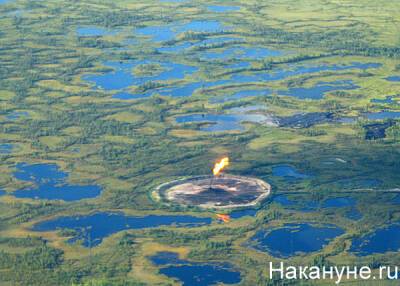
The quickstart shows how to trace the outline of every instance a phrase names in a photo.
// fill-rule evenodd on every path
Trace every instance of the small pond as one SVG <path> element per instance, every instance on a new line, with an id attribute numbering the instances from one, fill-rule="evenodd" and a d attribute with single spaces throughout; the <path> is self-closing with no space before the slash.
<path id="1" fill-rule="evenodd" d="M 381 120 L 392 119 L 396 119 L 400 117 L 400 112 L 396 111 L 383 111 L 379 112 L 374 112 L 366 113 L 365 115 L 368 119 L 373 120 Z"/>
<path id="2" fill-rule="evenodd" d="M 29 116 L 29 113 L 25 111 L 15 111 L 11 113 L 7 115 L 6 114 L 6 119 L 11 120 L 15 120 L 27 117 Z"/>
<path id="3" fill-rule="evenodd" d="M 391 77 L 387 77 L 386 80 L 394 82 L 400 82 L 400 76 L 389 76 Z"/>
<path id="4" fill-rule="evenodd" d="M 4 144 L 0 144 L 0 154 L 11 154 L 13 150 L 14 147 L 13 144 L 5 143 Z"/>
<path id="5" fill-rule="evenodd" d="M 116 33 L 117 32 L 113 31 L 103 28 L 94 26 L 92 27 L 78 27 L 76 31 L 78 36 L 86 37 L 93 36 L 100 36 L 115 35 Z"/>
<path id="6" fill-rule="evenodd" d="M 241 10 L 239 6 L 228 6 L 214 5 L 211 5 L 207 6 L 207 9 L 212 12 L 221 13 L 235 11 Z"/>
<path id="7" fill-rule="evenodd" d="M 343 197 L 339 197 L 337 198 L 330 198 L 326 200 L 322 203 L 322 207 L 325 208 L 335 208 L 348 207 L 352 207 L 356 205 L 356 200 L 353 198 Z"/>
<path id="8" fill-rule="evenodd" d="M 247 209 L 237 210 L 232 212 L 229 214 L 230 218 L 237 219 L 247 216 L 251 216 L 252 217 L 256 216 L 256 215 L 258 211 L 257 209 L 253 209 L 249 208 Z"/>
<path id="9" fill-rule="evenodd" d="M 291 181 L 289 180 L 298 179 L 306 179 L 310 177 L 310 175 L 305 174 L 298 171 L 293 167 L 289 165 L 283 165 L 285 164 L 281 165 L 273 166 L 272 171 L 273 176 L 282 177 L 286 180 Z"/>
<path id="10" fill-rule="evenodd" d="M 388 96 L 384 99 L 372 99 L 371 102 L 373 103 L 390 104 L 397 104 L 397 100 L 395 100 L 393 96 Z"/>

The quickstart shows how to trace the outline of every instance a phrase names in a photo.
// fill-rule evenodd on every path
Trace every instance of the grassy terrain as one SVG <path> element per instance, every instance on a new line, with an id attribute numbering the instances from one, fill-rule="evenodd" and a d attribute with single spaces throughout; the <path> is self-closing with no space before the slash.
<path id="1" fill-rule="evenodd" d="M 288 261 L 296 265 L 312 264 L 322 257 L 329 263 L 363 265 L 400 265 L 398 252 L 359 258 L 348 252 L 352 237 L 363 234 L 374 228 L 400 220 L 399 207 L 387 203 L 394 195 L 376 192 L 353 194 L 363 215 L 362 221 L 353 221 L 344 217 L 345 210 L 322 209 L 311 213 L 301 212 L 299 208 L 287 209 L 269 200 L 261 207 L 256 217 L 246 217 L 223 224 L 214 221 L 209 227 L 129 230 L 114 234 L 92 249 L 85 248 L 78 243 L 70 245 L 61 231 L 38 233 L 29 229 L 37 222 L 62 215 L 87 214 L 98 210 L 119 211 L 134 215 L 161 214 L 189 214 L 215 217 L 213 213 L 179 207 L 173 209 L 151 199 L 150 193 L 159 184 L 188 175 L 208 174 L 216 158 L 229 154 L 232 162 L 229 173 L 254 176 L 272 183 L 274 195 L 282 193 L 301 191 L 303 202 L 316 198 L 321 201 L 357 187 L 350 184 L 344 187 L 337 183 L 344 180 L 380 179 L 382 190 L 400 186 L 400 142 L 398 122 L 386 131 L 386 138 L 366 141 L 363 112 L 387 110 L 400 111 L 400 104 L 372 103 L 371 99 L 399 98 L 400 84 L 385 80 L 388 76 L 400 74 L 400 2 L 390 1 L 277 0 L 273 1 L 192 1 L 176 2 L 105 0 L 75 1 L 39 1 L 11 0 L 0 6 L 0 144 L 10 143 L 15 146 L 11 154 L 0 154 L 0 186 L 7 194 L 0 198 L 0 285 L 170 285 L 178 282 L 161 275 L 147 258 L 159 251 L 173 251 L 193 261 L 230 261 L 242 274 L 242 285 L 265 285 L 268 281 L 267 263 L 278 259 L 244 246 L 246 241 L 258 230 L 295 222 L 334 223 L 346 230 L 346 234 L 337 238 L 320 252 L 296 256 Z M 112 98 L 113 91 L 94 89 L 94 84 L 82 79 L 86 75 L 112 71 L 103 61 L 128 61 L 137 59 L 174 62 L 198 67 L 199 71 L 180 79 L 163 81 L 164 85 L 179 86 L 200 80 L 206 83 L 230 78 L 234 74 L 251 75 L 310 65 L 348 65 L 354 62 L 382 64 L 377 69 L 328 71 L 298 75 L 275 81 L 236 83 L 200 88 L 188 97 L 162 96 L 156 92 L 149 98 L 122 100 Z M 246 130 L 214 133 L 200 131 L 201 124 L 179 124 L 174 120 L 179 115 L 197 113 L 228 114 L 231 107 L 262 104 L 271 115 L 285 117 L 301 112 L 333 112 L 336 116 L 360 118 L 352 123 L 325 123 L 306 128 L 274 127 L 253 123 L 244 124 Z M 68 182 L 98 184 L 104 189 L 100 197 L 72 202 L 15 198 L 11 193 L 28 185 L 13 176 L 17 162 L 54 163 L 69 174 Z M 281 56 L 249 60 L 249 67 L 237 70 L 225 68 L 235 60 L 205 62 L 198 56 L 205 51 L 224 51 L 230 44 L 191 47 L 184 53 L 161 54 L 157 49 L 216 36 L 230 36 L 244 39 L 244 47 L 260 46 L 285 51 Z M 219 20 L 224 26 L 235 28 L 214 33 L 181 33 L 169 42 L 153 42 L 144 35 L 135 33 L 136 29 L 194 20 Z M 297 87 L 311 87 L 320 82 L 330 82 L 336 80 L 351 80 L 360 88 L 338 92 L 329 92 L 320 100 L 300 100 L 293 97 L 277 95 L 277 91 Z M 313 177 L 293 183 L 273 175 L 272 168 L 278 164 L 288 164 Z M 248 89 L 272 90 L 271 95 L 250 97 L 230 102 L 214 104 L 208 100 Z M 98 27 L 114 32 L 103 36 L 77 36 L 78 27 Z M 134 76 L 150 76 L 164 71 L 159 64 L 132 69 Z M 206 5 L 241 5 L 241 10 L 226 14 L 209 12 Z M 160 90 L 150 84 L 128 87 L 127 91 Z M 16 120 L 7 117 L 16 112 L 28 112 Z M 348 281 L 345 285 L 366 285 L 364 281 Z M 332 285 L 327 281 L 318 281 L 309 285 Z M 288 281 L 280 281 L 275 285 L 290 285 Z M 379 285 L 397 285 L 388 280 Z M 342 159 L 329 165 L 323 162 Z"/>

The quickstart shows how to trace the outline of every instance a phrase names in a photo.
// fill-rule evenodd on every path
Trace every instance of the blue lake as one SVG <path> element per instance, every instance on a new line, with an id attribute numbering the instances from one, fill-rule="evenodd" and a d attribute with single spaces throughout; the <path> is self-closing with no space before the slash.
<path id="1" fill-rule="evenodd" d="M 283 206 L 295 206 L 299 203 L 298 202 L 291 200 L 285 195 L 278 195 L 273 198 L 273 202 L 277 203 Z"/>
<path id="2" fill-rule="evenodd" d="M 112 35 L 116 34 L 116 32 L 103 28 L 92 26 L 94 27 L 81 27 L 77 28 L 76 33 L 77 31 L 78 36 L 101 36 Z"/>
<path id="3" fill-rule="evenodd" d="M 140 61 L 118 62 L 105 62 L 104 65 L 114 69 L 113 71 L 98 75 L 86 75 L 82 77 L 84 80 L 95 83 L 97 87 L 107 90 L 117 90 L 126 88 L 132 85 L 141 85 L 151 81 L 163 81 L 175 79 L 181 79 L 185 77 L 185 75 L 192 74 L 198 70 L 197 67 L 169 62 L 154 62 L 139 60 Z M 159 74 L 146 76 L 135 76 L 133 72 L 134 68 L 140 65 L 147 65 L 149 64 L 159 64 L 163 70 L 158 73 Z"/>
<path id="4" fill-rule="evenodd" d="M 307 88 L 291 88 L 286 91 L 279 91 L 278 93 L 279 95 L 295 97 L 299 99 L 311 99 L 315 100 L 322 99 L 326 93 L 339 90 L 350 90 L 355 89 L 360 87 L 353 84 L 352 81 L 334 81 L 336 82 L 324 83 L 319 83 L 313 87 Z"/>
<path id="5" fill-rule="evenodd" d="M 356 201 L 354 198 L 340 197 L 338 198 L 331 198 L 326 200 L 322 203 L 322 207 L 325 208 L 335 208 L 348 207 L 352 207 L 356 205 Z"/>
<path id="6" fill-rule="evenodd" d="M 236 11 L 240 10 L 240 7 L 238 6 L 228 6 L 214 5 L 211 5 L 207 6 L 207 9 L 212 12 L 220 13 L 227 12 Z"/>
<path id="7" fill-rule="evenodd" d="M 394 111 L 382 111 L 380 112 L 372 112 L 365 114 L 366 117 L 371 120 L 381 120 L 392 119 L 396 119 L 400 117 L 400 112 Z"/>
<path id="8" fill-rule="evenodd" d="M 226 263 L 221 264 L 213 263 L 201 263 L 180 259 L 176 253 L 168 252 L 161 252 L 150 258 L 153 263 L 158 266 L 162 266 L 159 272 L 169 277 L 177 279 L 181 282 L 183 286 L 189 286 L 193 285 L 204 286 L 220 284 L 220 283 L 227 284 L 238 284 L 241 280 L 240 272 L 234 270 L 230 264 Z"/>
<path id="9" fill-rule="evenodd" d="M 397 223 L 378 229 L 373 232 L 359 238 L 353 239 L 352 244 L 350 251 L 359 256 L 363 256 L 370 255 L 378 253 L 397 252 L 400 250 L 400 224 Z"/>
<path id="10" fill-rule="evenodd" d="M 2 196 L 6 194 L 6 192 L 4 190 L 0 189 L 0 196 Z"/>
<path id="11" fill-rule="evenodd" d="M 344 234 L 344 230 L 333 225 L 314 226 L 309 224 L 304 223 L 302 224 L 287 224 L 280 228 L 269 231 L 262 230 L 257 232 L 255 236 L 253 236 L 251 240 L 255 243 L 255 249 L 262 251 L 267 252 L 276 257 L 286 258 L 297 255 L 319 251 L 333 239 L 340 235 Z"/>
<path id="12" fill-rule="evenodd" d="M 398 102 L 392 98 L 394 97 L 392 96 L 388 96 L 384 99 L 372 99 L 371 102 L 374 103 L 391 104 L 395 104 Z"/>
<path id="13" fill-rule="evenodd" d="M 219 21 L 194 21 L 186 23 L 176 23 L 168 25 L 160 26 L 150 26 L 142 28 L 136 29 L 135 33 L 142 35 L 151 37 L 152 41 L 157 42 L 169 41 L 175 39 L 178 34 L 191 31 L 192 32 L 203 32 L 214 33 L 221 32 L 229 28 L 227 28 L 222 25 Z"/>
<path id="14" fill-rule="evenodd" d="M 251 208 L 247 209 L 237 210 L 230 213 L 229 216 L 234 219 L 238 219 L 247 216 L 252 216 L 252 217 L 256 216 L 256 215 L 258 211 L 257 209 L 252 209 Z"/>
<path id="15" fill-rule="evenodd" d="M 303 212 L 307 212 L 316 211 L 319 207 L 319 203 L 310 199 L 308 200 L 304 198 L 289 199 L 286 195 L 278 195 L 274 197 L 272 201 L 290 209 L 291 208 L 295 208 Z"/>
<path id="16" fill-rule="evenodd" d="M 73 243 L 82 240 L 85 247 L 92 247 L 101 243 L 104 238 L 112 234 L 123 230 L 132 229 L 138 229 L 151 228 L 163 226 L 192 227 L 206 225 L 211 223 L 211 218 L 204 218 L 185 215 L 150 215 L 141 217 L 139 216 L 129 216 L 122 213 L 116 213 L 100 212 L 88 215 L 60 217 L 52 220 L 40 222 L 33 227 L 33 231 L 54 231 L 58 229 L 74 229 L 77 235 L 67 241 Z"/>
<path id="17" fill-rule="evenodd" d="M 13 144 L 5 143 L 4 144 L 0 144 L 0 154 L 8 154 L 12 153 L 13 147 L 14 149 Z"/>
<path id="18" fill-rule="evenodd" d="M 400 76 L 389 76 L 391 77 L 387 77 L 386 80 L 394 82 L 400 82 Z"/>
<path id="19" fill-rule="evenodd" d="M 277 165 L 272 168 L 272 172 L 273 176 L 282 177 L 288 180 L 299 179 L 306 179 L 310 177 L 309 175 L 298 172 L 295 168 L 289 165 Z"/>
<path id="20" fill-rule="evenodd" d="M 35 164 L 31 165 L 23 163 L 20 163 L 16 165 L 17 171 L 14 173 L 14 177 L 19 180 L 35 183 L 34 186 L 23 189 L 17 190 L 12 194 L 18 198 L 46 199 L 51 200 L 55 200 L 74 201 L 99 196 L 102 190 L 100 186 L 96 185 L 74 185 L 67 183 L 68 174 L 60 170 L 56 164 Z"/>
<path id="21" fill-rule="evenodd" d="M 396 195 L 392 201 L 393 204 L 400 204 L 400 195 Z"/>
<path id="22" fill-rule="evenodd" d="M 29 113 L 25 111 L 15 111 L 10 114 L 6 116 L 6 119 L 13 120 L 15 120 L 29 116 Z"/>

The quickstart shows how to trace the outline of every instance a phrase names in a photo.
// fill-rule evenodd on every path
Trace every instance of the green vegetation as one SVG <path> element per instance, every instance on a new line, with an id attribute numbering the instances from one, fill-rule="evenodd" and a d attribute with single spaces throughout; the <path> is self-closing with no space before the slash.
<path id="1" fill-rule="evenodd" d="M 316 253 L 296 256 L 288 260 L 295 265 L 345 264 L 356 265 L 400 265 L 400 256 L 396 252 L 358 257 L 348 251 L 353 238 L 400 219 L 399 206 L 391 203 L 397 194 L 379 192 L 400 187 L 400 119 L 393 119 L 385 131 L 385 137 L 367 139 L 366 123 L 388 123 L 388 119 L 370 120 L 363 116 L 367 112 L 400 111 L 400 83 L 388 81 L 387 77 L 400 74 L 399 1 L 339 1 L 328 0 L 234 1 L 241 10 L 227 14 L 209 12 L 205 6 L 222 4 L 217 1 L 136 1 L 10 0 L 0 7 L 0 143 L 12 144 L 15 148 L 9 153 L 0 153 L 0 189 L 7 193 L 0 197 L 0 285 L 176 285 L 176 281 L 160 274 L 148 257 L 160 251 L 172 251 L 194 261 L 231 262 L 242 274 L 242 285 L 296 285 L 289 281 L 270 281 L 266 264 L 279 259 L 247 247 L 247 242 L 259 229 L 280 226 L 286 223 L 307 221 L 339 225 L 347 232 Z M 227 154 L 231 158 L 229 173 L 257 177 L 271 184 L 273 194 L 285 194 L 301 203 L 290 210 L 268 198 L 255 217 L 243 217 L 224 224 L 213 221 L 211 225 L 197 228 L 168 227 L 122 231 L 105 238 L 102 243 L 91 249 L 83 247 L 79 241 L 71 244 L 66 241 L 76 234 L 76 230 L 66 229 L 50 232 L 36 232 L 31 229 L 35 223 L 60 216 L 82 214 L 98 211 L 122 211 L 131 215 L 166 214 L 186 214 L 215 217 L 214 213 L 181 206 L 170 207 L 152 199 L 151 192 L 162 183 L 186 176 L 208 174 L 215 160 Z M 178 124 L 175 117 L 186 114 L 225 114 L 233 107 L 260 105 L 267 107 L 265 112 L 279 118 L 301 113 L 330 112 L 337 118 L 354 118 L 355 122 L 325 122 L 308 128 L 278 127 L 246 122 L 242 131 L 208 132 L 200 130 L 208 123 L 201 122 Z M 95 198 L 74 201 L 25 199 L 13 197 L 13 192 L 33 185 L 15 178 L 16 164 L 53 163 L 69 174 L 68 181 L 75 184 L 96 184 L 102 186 L 103 193 Z M 109 61 L 124 63 L 144 59 L 156 62 L 138 66 L 128 73 L 136 77 L 152 77 L 166 71 L 157 61 L 167 61 L 198 67 L 198 72 L 177 79 L 147 81 L 127 86 L 124 91 L 135 94 L 154 92 L 150 97 L 123 100 L 113 97 L 115 91 L 95 87 L 94 83 L 84 80 L 87 75 L 112 73 L 116 70 L 103 63 Z M 235 27 L 215 32 L 185 31 L 164 42 L 151 41 L 150 36 L 138 33 L 137 29 L 195 20 L 220 21 L 224 27 Z M 210 85 L 217 80 L 229 80 L 233 75 L 247 76 L 293 69 L 298 66 L 350 65 L 354 63 L 380 63 L 380 67 L 364 69 L 329 70 L 298 74 L 272 81 L 230 82 L 219 85 Z M 249 67 L 227 68 L 236 58 L 206 61 L 200 55 L 204 52 L 222 52 L 236 45 L 284 51 L 281 55 L 245 60 Z M 350 80 L 359 88 L 330 91 L 320 100 L 302 100 L 295 97 L 278 95 L 278 91 L 287 91 L 293 88 L 311 88 L 319 83 Z M 312 212 L 300 211 L 307 202 L 341 196 L 354 197 L 363 216 L 359 222 L 346 218 L 346 208 L 321 208 Z M 273 166 L 286 163 L 311 177 L 293 181 L 273 175 Z M 163 88 L 180 87 L 202 81 L 201 87 L 180 98 L 162 94 Z M 216 103 L 210 101 L 245 90 L 273 90 L 263 95 Z M 94 27 L 112 31 L 104 35 L 78 35 L 77 28 Z M 162 54 L 158 48 L 176 46 L 189 42 L 193 45 L 183 52 Z M 237 37 L 233 42 L 193 44 L 214 37 Z M 355 190 L 372 188 L 359 182 L 378 179 L 381 184 L 372 191 Z M 375 285 L 362 281 L 348 281 L 350 285 Z M 327 280 L 303 285 L 332 285 Z M 371 101 L 393 97 L 393 103 Z M 391 281 L 380 281 L 381 285 L 397 285 Z M 9 117 L 16 113 L 27 113 L 17 118 Z"/>

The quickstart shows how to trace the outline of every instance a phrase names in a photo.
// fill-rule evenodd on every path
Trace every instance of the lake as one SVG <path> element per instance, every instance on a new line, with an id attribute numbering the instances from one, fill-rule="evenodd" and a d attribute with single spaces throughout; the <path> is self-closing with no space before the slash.
<path id="1" fill-rule="evenodd" d="M 325 208 L 335 208 L 348 207 L 352 207 L 356 205 L 356 201 L 354 198 L 340 197 L 338 198 L 331 198 L 326 200 L 322 203 L 322 207 Z"/>
<path id="2" fill-rule="evenodd" d="M 374 112 L 366 113 L 365 116 L 370 120 L 381 120 L 392 119 L 396 119 L 400 117 L 400 112 L 398 111 L 382 111 L 380 112 Z"/>
<path id="3" fill-rule="evenodd" d="M 298 171 L 293 167 L 292 166 L 283 164 L 284 165 L 279 165 L 272 167 L 272 174 L 273 176 L 282 177 L 286 180 L 301 179 L 306 179 L 310 177 L 310 175 L 305 174 Z"/>
<path id="4" fill-rule="evenodd" d="M 15 111 L 11 113 L 7 115 L 6 114 L 6 119 L 13 120 L 15 120 L 27 117 L 29 116 L 29 113 L 25 111 Z"/>
<path id="5" fill-rule="evenodd" d="M 209 11 L 218 13 L 222 13 L 227 12 L 236 11 L 240 10 L 240 7 L 238 6 L 230 6 L 212 5 L 208 5 L 207 8 Z"/>
<path id="6" fill-rule="evenodd" d="M 162 266 L 159 271 L 160 273 L 169 277 L 177 279 L 185 286 L 197 285 L 200 286 L 216 285 L 221 283 L 226 284 L 238 284 L 241 280 L 240 272 L 234 270 L 232 266 L 228 263 L 201 263 L 180 259 L 176 253 L 170 252 L 160 252 L 150 258 L 153 264 L 157 266 Z"/>
<path id="7" fill-rule="evenodd" d="M 391 77 L 387 77 L 386 80 L 394 82 L 399 82 L 400 80 L 400 76 L 389 76 Z"/>
<path id="8" fill-rule="evenodd" d="M 118 32 L 104 28 L 93 26 L 91 27 L 78 27 L 76 31 L 78 36 L 88 37 L 91 36 L 101 36 L 114 35 Z"/>
<path id="9" fill-rule="evenodd" d="M 68 240 L 69 243 L 74 243 L 82 240 L 85 247 L 92 247 L 101 243 L 104 238 L 120 231 L 130 229 L 138 229 L 151 228 L 163 226 L 192 227 L 206 225 L 211 223 L 211 218 L 188 216 L 190 215 L 159 215 L 137 216 L 130 216 L 122 213 L 98 212 L 93 214 L 77 216 L 71 216 L 59 217 L 51 220 L 40 222 L 33 227 L 33 231 L 55 231 L 58 229 L 72 229 L 76 231 L 76 235 Z"/>
<path id="10" fill-rule="evenodd" d="M 256 216 L 256 215 L 258 211 L 257 209 L 253 209 L 249 208 L 250 209 L 246 209 L 236 210 L 230 213 L 229 214 L 230 218 L 237 219 L 247 216 L 251 216 L 252 217 Z"/>
<path id="11" fill-rule="evenodd" d="M 397 101 L 393 99 L 395 98 L 392 96 L 388 96 L 384 99 L 372 99 L 371 102 L 373 103 L 390 104 L 397 104 Z"/>
<path id="12" fill-rule="evenodd" d="M 379 253 L 394 252 L 398 252 L 400 248 L 400 223 L 394 223 L 394 224 L 380 228 L 370 233 L 358 238 L 353 239 L 350 251 L 351 252 L 358 256 L 364 256 Z"/>
<path id="13" fill-rule="evenodd" d="M 4 144 L 0 144 L 0 154 L 11 154 L 14 147 L 13 144 L 5 143 Z"/>
<path id="14" fill-rule="evenodd" d="M 20 198 L 42 199 L 53 200 L 76 201 L 78 200 L 97 197 L 101 194 L 102 188 L 97 185 L 76 185 L 67 183 L 68 174 L 60 170 L 56 164 L 32 164 L 20 163 L 16 165 L 17 170 L 14 174 L 14 177 L 19 180 L 33 183 L 33 186 L 17 190 L 13 194 L 15 197 Z"/>
<path id="15" fill-rule="evenodd" d="M 230 28 L 224 26 L 218 21 L 196 21 L 198 20 L 185 23 L 178 22 L 169 25 L 157 26 L 150 26 L 136 29 L 135 32 L 140 35 L 147 36 L 154 42 L 161 42 L 174 40 L 179 33 L 190 32 L 201 32 L 214 33 L 221 32 Z"/>
<path id="16" fill-rule="evenodd" d="M 277 228 L 270 231 L 264 230 L 258 231 L 251 239 L 252 243 L 255 243 L 254 248 L 263 252 L 267 252 L 276 257 L 285 258 L 297 255 L 302 255 L 313 252 L 319 251 L 331 241 L 338 236 L 344 234 L 344 230 L 336 226 L 332 225 L 315 226 L 307 223 L 301 223 L 299 224 L 287 224 L 280 228 Z"/>
<path id="17" fill-rule="evenodd" d="M 187 75 L 192 74 L 198 70 L 197 67 L 181 64 L 170 62 L 156 62 L 144 60 L 136 60 L 138 61 L 118 62 L 104 62 L 103 64 L 107 67 L 113 68 L 113 71 L 108 72 L 101 74 L 91 74 L 83 76 L 82 79 L 93 83 L 99 88 L 106 90 L 118 90 L 126 88 L 133 85 L 139 86 L 151 81 L 162 81 L 182 79 Z M 148 75 L 135 75 L 133 71 L 136 68 L 146 69 L 146 66 L 151 68 L 153 64 L 157 66 L 161 69 L 156 74 Z"/>

